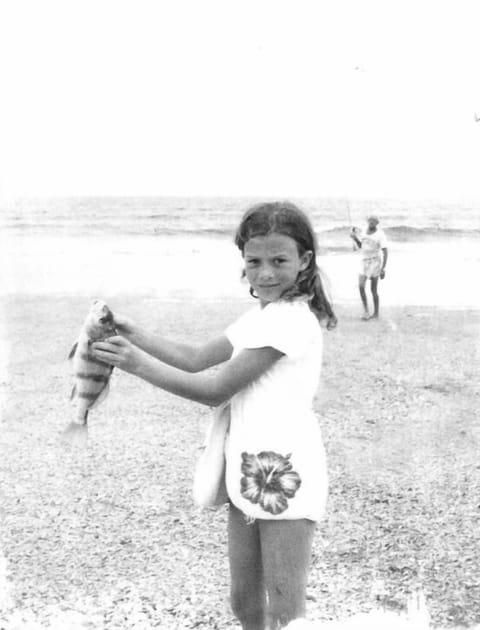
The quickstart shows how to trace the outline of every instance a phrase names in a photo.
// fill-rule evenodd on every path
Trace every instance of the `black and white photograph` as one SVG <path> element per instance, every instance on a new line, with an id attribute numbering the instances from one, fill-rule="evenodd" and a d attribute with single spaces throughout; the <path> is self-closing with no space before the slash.
<path id="1" fill-rule="evenodd" d="M 0 619 L 0 630 L 480 630 L 480 71 L 479 4 L 473 0 L 297 0 L 83 0 L 7 0 L 0 6 Z"/>

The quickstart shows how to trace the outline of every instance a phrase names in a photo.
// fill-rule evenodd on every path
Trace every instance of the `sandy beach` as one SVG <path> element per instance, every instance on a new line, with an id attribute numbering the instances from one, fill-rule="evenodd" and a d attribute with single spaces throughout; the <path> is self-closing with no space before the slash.
<path id="1" fill-rule="evenodd" d="M 2 379 L 2 546 L 8 569 L 6 588 L 11 607 L 46 624 L 54 618 L 80 620 L 85 628 L 236 628 L 228 603 L 225 510 L 202 512 L 194 507 L 191 494 L 192 470 L 210 410 L 174 397 L 120 372 L 114 373 L 109 397 L 91 416 L 90 443 L 87 451 L 74 452 L 61 446 L 57 436 L 72 414 L 68 398 L 72 382 L 67 356 L 89 303 L 86 295 L 25 293 L 2 297 L 3 322 L 11 350 Z M 480 623 L 480 533 L 478 527 L 479 465 L 478 388 L 480 312 L 427 306 L 385 306 L 380 321 L 360 322 L 358 304 L 338 306 L 339 327 L 325 334 L 324 372 L 315 404 L 327 448 L 331 485 L 327 514 L 318 528 L 308 594 L 308 615 L 314 619 L 338 619 L 371 609 L 403 610 L 408 592 L 419 586 L 424 591 L 434 625 L 446 626 Z M 111 296 L 111 308 L 127 314 L 154 331 L 193 342 L 218 333 L 252 303 L 245 297 L 199 299 L 195 293 L 167 298 L 138 293 Z"/>

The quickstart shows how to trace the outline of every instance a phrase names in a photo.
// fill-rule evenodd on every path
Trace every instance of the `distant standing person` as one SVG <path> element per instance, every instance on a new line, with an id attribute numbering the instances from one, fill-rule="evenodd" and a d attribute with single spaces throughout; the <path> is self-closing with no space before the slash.
<path id="1" fill-rule="evenodd" d="M 367 218 L 367 228 L 365 232 L 358 231 L 357 228 L 352 228 L 350 236 L 361 251 L 362 255 L 360 272 L 359 277 L 359 290 L 364 310 L 363 320 L 379 317 L 379 308 L 378 279 L 385 279 L 385 267 L 387 262 L 388 256 L 387 240 L 383 230 L 378 227 L 379 221 L 378 217 L 373 215 Z M 374 308 L 373 315 L 370 315 L 365 287 L 367 278 L 370 278 L 370 284 Z"/>

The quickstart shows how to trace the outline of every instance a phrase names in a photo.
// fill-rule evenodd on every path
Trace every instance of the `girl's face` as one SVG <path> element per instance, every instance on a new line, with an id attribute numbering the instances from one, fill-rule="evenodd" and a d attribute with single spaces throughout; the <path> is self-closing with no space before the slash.
<path id="1" fill-rule="evenodd" d="M 309 250 L 300 257 L 296 241 L 292 238 L 282 234 L 273 233 L 267 236 L 256 236 L 249 239 L 245 244 L 243 253 L 247 278 L 251 286 L 260 300 L 262 307 L 268 303 L 278 300 L 286 290 L 290 289 L 295 283 L 299 273 L 307 268 L 313 254 Z"/>

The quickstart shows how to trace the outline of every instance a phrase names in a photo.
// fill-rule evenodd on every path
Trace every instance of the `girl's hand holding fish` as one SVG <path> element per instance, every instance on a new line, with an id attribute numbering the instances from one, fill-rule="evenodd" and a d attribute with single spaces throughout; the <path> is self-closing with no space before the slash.
<path id="1" fill-rule="evenodd" d="M 137 347 L 124 337 L 120 336 L 113 336 L 103 341 L 95 342 L 91 345 L 91 353 L 97 359 L 108 364 L 119 368 L 129 373 L 136 374 L 142 362 L 142 356 L 146 356 L 145 352 Z"/>
<path id="2" fill-rule="evenodd" d="M 128 337 L 134 333 L 134 329 L 135 325 L 132 319 L 126 316 L 117 313 L 113 313 L 113 319 L 115 327 L 119 333 Z"/>

